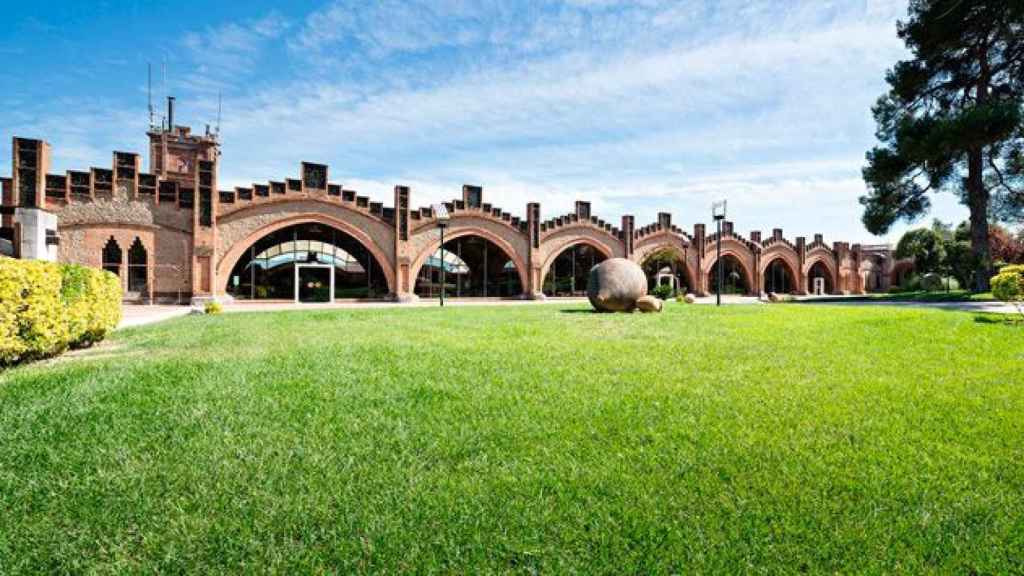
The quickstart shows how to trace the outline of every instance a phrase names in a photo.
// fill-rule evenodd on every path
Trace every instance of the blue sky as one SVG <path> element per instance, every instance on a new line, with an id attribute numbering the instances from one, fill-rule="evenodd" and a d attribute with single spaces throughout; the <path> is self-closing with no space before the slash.
<path id="1" fill-rule="evenodd" d="M 223 94 L 221 188 L 297 175 L 300 160 L 328 162 L 332 180 L 389 203 L 394 184 L 411 185 L 416 206 L 457 196 L 463 183 L 482 184 L 488 201 L 521 215 L 528 201 L 541 201 L 545 218 L 570 211 L 574 199 L 592 200 L 595 212 L 614 223 L 627 211 L 646 224 L 664 209 L 685 229 L 708 218 L 712 200 L 725 197 L 739 232 L 782 226 L 788 237 L 824 232 L 827 240 L 876 241 L 860 224 L 861 168 L 865 151 L 875 142 L 870 106 L 884 89 L 884 70 L 906 54 L 895 34 L 895 19 L 905 16 L 905 0 L 757 1 L 568 0 L 563 2 L 458 1 L 178 2 L 4 2 L 5 26 L 0 35 L 0 174 L 10 174 L 10 135 L 45 138 L 54 148 L 52 171 L 109 165 L 112 149 L 146 152 L 146 62 L 153 63 L 156 106 L 163 112 L 161 68 L 166 65 L 166 91 L 178 98 L 177 121 L 199 130 L 215 120 L 218 93 Z M 951 195 L 936 196 L 932 216 L 959 222 L 967 213 Z M 906 226 L 896 226 L 888 237 L 895 240 Z"/>

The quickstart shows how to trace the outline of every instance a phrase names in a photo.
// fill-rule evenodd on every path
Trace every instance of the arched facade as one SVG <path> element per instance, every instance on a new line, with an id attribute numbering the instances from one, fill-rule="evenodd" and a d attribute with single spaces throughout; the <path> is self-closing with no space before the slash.
<path id="1" fill-rule="evenodd" d="M 226 293 L 230 273 L 243 253 L 251 246 L 262 238 L 281 229 L 298 224 L 317 223 L 335 228 L 354 238 L 373 255 L 383 271 L 389 291 L 393 294 L 395 281 L 393 262 L 394 249 L 380 243 L 389 239 L 390 232 L 386 227 L 373 222 L 364 214 L 355 213 L 345 207 L 326 205 L 322 202 L 306 200 L 296 202 L 280 203 L 269 206 L 256 206 L 249 209 L 232 212 L 218 228 L 219 254 L 215 276 L 221 291 Z"/>
<path id="2" fill-rule="evenodd" d="M 632 259 L 645 268 L 645 272 L 649 272 L 647 264 L 652 256 L 666 254 L 671 255 L 674 261 L 677 275 L 681 277 L 683 286 L 677 287 L 686 292 L 700 292 L 696 274 L 698 253 L 692 245 L 691 238 L 684 233 L 670 226 L 661 229 L 649 234 L 645 234 L 636 242 Z"/>
<path id="3" fill-rule="evenodd" d="M 722 239 L 721 256 L 724 260 L 727 257 L 735 260 L 742 276 L 746 295 L 753 295 L 757 293 L 758 280 L 754 272 L 757 268 L 755 260 L 755 253 L 747 243 L 735 237 L 727 237 Z M 709 239 L 709 245 L 706 249 L 707 258 L 702 265 L 702 275 L 704 279 L 703 292 L 711 294 L 713 285 L 712 271 L 718 259 L 717 242 Z"/>
<path id="4" fill-rule="evenodd" d="M 764 243 L 758 259 L 760 284 L 759 289 L 763 293 L 775 292 L 780 293 L 803 294 L 801 278 L 800 256 L 795 246 L 779 238 L 773 238 Z"/>
<path id="5" fill-rule="evenodd" d="M 446 243 L 463 237 L 476 237 L 484 239 L 498 247 L 510 258 L 519 276 L 524 294 L 529 284 L 528 267 L 522 255 L 526 249 L 525 240 L 521 235 L 504 224 L 480 215 L 468 214 L 455 214 L 445 228 L 444 237 Z M 441 246 L 441 232 L 436 224 L 421 226 L 411 234 L 408 250 L 412 258 L 407 271 L 412 281 L 408 285 L 415 289 L 415 280 L 419 275 L 421 269 L 429 257 L 436 253 Z"/>
<path id="6" fill-rule="evenodd" d="M 124 255 L 118 271 L 127 290 L 128 248 L 137 246 L 131 288 L 144 288 L 150 299 L 173 298 L 174 294 L 203 298 L 225 298 L 233 269 L 246 250 L 267 235 L 297 224 L 321 224 L 342 232 L 363 246 L 379 266 L 390 296 L 400 301 L 413 300 L 418 273 L 441 244 L 438 207 L 413 208 L 410 188 L 397 185 L 387 205 L 330 181 L 328 165 L 302 162 L 298 176 L 220 191 L 217 180 L 220 144 L 214 135 L 193 135 L 188 128 L 151 131 L 149 172 L 144 172 L 140 155 L 116 151 L 111 169 L 95 168 L 19 183 L 20 173 L 14 169 L 12 178 L 1 179 L 6 206 L 39 208 L 56 216 L 57 228 L 52 235 L 58 260 L 103 267 L 102 249 L 112 237 Z M 637 227 L 632 216 L 623 216 L 617 226 L 592 214 L 590 202 L 576 202 L 573 212 L 543 220 L 539 203 L 527 203 L 525 218 L 484 202 L 483 188 L 466 185 L 458 198 L 446 203 L 445 240 L 478 237 L 506 253 L 527 298 L 543 298 L 543 281 L 560 253 L 573 246 L 586 246 L 604 258 L 625 257 L 643 265 L 654 253 L 672 254 L 673 272 L 689 290 L 704 296 L 710 289 L 709 274 L 716 262 L 717 238 L 698 223 L 689 234 L 673 225 L 671 213 L 659 213 L 655 222 Z M 793 275 L 798 292 L 807 291 L 807 272 L 818 262 L 828 272 L 833 291 L 858 292 L 888 284 L 895 270 L 887 247 L 865 247 L 837 242 L 827 247 L 819 234 L 809 244 L 802 237 L 790 244 L 777 229 L 764 243 L 756 230 L 746 238 L 734 232 L 731 222 L 722 222 L 722 253 L 735 261 L 751 294 L 762 291 L 765 273 L 778 261 Z M 39 150 L 31 169 L 46 173 L 51 153 L 46 142 L 15 138 L 16 148 Z M 0 219 L 0 233 L 13 238 L 18 225 L 6 210 Z M 185 165 L 196 167 L 193 172 L 178 172 L 170 168 Z M 39 188 L 23 196 L 26 186 Z"/>

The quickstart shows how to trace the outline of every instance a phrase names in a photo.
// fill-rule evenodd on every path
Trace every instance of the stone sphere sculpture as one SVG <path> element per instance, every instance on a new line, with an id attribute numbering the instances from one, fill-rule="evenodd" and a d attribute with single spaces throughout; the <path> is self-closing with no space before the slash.
<path id="1" fill-rule="evenodd" d="M 637 299 L 647 294 L 647 278 L 639 265 L 632 261 L 622 258 L 611 258 L 596 265 L 590 270 L 587 290 L 589 299 L 592 305 L 597 311 L 608 312 L 614 312 L 618 311 L 627 312 L 635 310 Z"/>

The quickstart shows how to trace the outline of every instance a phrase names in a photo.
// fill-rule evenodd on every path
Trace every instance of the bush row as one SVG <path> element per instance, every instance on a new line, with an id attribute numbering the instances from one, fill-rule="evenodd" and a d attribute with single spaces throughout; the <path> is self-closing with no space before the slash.
<path id="1" fill-rule="evenodd" d="M 59 354 L 66 349 L 87 346 L 101 339 L 121 321 L 121 293 L 120 278 L 108 272 L 76 265 L 4 258 L 0 258 L 0 366 Z"/>

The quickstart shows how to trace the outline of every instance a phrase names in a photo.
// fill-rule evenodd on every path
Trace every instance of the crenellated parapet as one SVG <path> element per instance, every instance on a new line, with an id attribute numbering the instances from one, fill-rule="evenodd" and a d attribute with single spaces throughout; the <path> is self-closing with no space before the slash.
<path id="1" fill-rule="evenodd" d="M 443 203 L 451 219 L 471 217 L 485 219 L 498 225 L 505 226 L 518 233 L 527 234 L 527 221 L 507 211 L 483 201 L 483 188 L 475 185 L 464 185 L 462 197 Z M 424 228 L 437 228 L 437 215 L 433 206 L 426 206 L 412 211 L 410 215 L 412 230 L 418 230 Z"/>
<path id="2" fill-rule="evenodd" d="M 384 202 L 374 200 L 353 190 L 346 188 L 341 184 L 328 181 L 329 167 L 325 164 L 302 162 L 298 179 L 289 177 L 260 183 L 254 183 L 247 187 L 238 187 L 229 191 L 220 191 L 218 196 L 219 206 L 218 217 L 226 218 L 250 208 L 269 204 L 312 200 L 336 205 L 363 215 L 386 225 L 392 225 L 395 220 L 395 206 L 385 206 Z"/>

